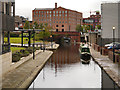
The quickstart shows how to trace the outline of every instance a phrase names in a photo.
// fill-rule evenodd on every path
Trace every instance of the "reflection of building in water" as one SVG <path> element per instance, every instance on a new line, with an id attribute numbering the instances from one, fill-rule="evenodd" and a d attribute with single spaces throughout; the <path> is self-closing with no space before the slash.
<path id="1" fill-rule="evenodd" d="M 57 73 L 58 67 L 60 71 L 60 67 L 61 68 L 65 66 L 65 64 L 70 64 L 80 62 L 80 57 L 78 47 L 79 49 L 79 45 L 76 45 L 76 47 L 73 43 L 73 45 L 64 46 L 58 47 L 60 48 L 56 51 L 54 51 L 54 54 L 51 58 L 48 63 L 50 65 L 51 63 L 51 69 L 54 69 L 55 67 L 55 76 L 57 76 Z"/>
<path id="2" fill-rule="evenodd" d="M 64 64 L 69 64 L 76 63 L 80 61 L 79 50 L 78 52 L 79 45 L 76 46 L 72 45 L 70 46 L 72 47 L 68 46 L 68 48 L 63 46 L 59 48 L 64 48 L 62 49 L 58 49 L 58 50 L 54 52 L 54 54 L 51 58 L 50 62 L 55 64 L 56 66 L 58 63 L 59 68 L 60 67 Z M 69 47 L 70 47 L 70 48 L 69 49 Z"/>

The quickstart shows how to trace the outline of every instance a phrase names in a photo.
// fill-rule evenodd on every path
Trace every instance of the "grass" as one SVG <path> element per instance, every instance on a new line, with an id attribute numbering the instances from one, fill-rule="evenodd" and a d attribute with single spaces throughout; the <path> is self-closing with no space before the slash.
<path id="1" fill-rule="evenodd" d="M 24 50 L 26 48 L 22 47 L 11 47 L 11 51 L 14 53 L 15 52 L 19 52 L 20 50 Z"/>
<path id="2" fill-rule="evenodd" d="M 10 39 L 10 43 L 22 44 L 21 43 L 21 37 L 11 37 Z M 28 44 L 28 38 L 24 37 L 23 40 L 23 44 Z M 4 41 L 7 42 L 7 38 L 5 36 Z M 33 43 L 33 39 L 31 37 L 31 43 Z M 37 42 L 43 42 L 41 41 L 34 41 Z"/>

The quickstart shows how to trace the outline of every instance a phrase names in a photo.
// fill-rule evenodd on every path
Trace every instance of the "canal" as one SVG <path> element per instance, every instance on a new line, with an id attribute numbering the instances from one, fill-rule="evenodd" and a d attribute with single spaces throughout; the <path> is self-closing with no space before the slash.
<path id="1" fill-rule="evenodd" d="M 94 62 L 92 58 L 89 64 L 82 64 L 81 60 L 80 59 L 79 48 L 79 44 L 75 45 L 76 44 L 63 44 L 57 49 L 59 50 L 54 51 L 54 53 L 46 64 L 45 66 L 38 75 L 34 81 L 30 86 L 29 88 L 33 89 L 36 88 L 99 88 L 99 90 L 103 90 L 103 88 L 113 88 L 115 90 L 119 90 L 116 88 L 118 88 L 115 84 L 101 68 Z"/>

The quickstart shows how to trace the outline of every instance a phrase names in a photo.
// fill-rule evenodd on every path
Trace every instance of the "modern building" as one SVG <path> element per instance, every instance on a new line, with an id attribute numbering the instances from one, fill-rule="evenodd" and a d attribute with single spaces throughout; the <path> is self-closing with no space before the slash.
<path id="1" fill-rule="evenodd" d="M 15 27 L 14 28 L 15 14 L 15 0 L 0 0 L 0 78 L 1 80 L 2 75 L 9 71 L 10 66 L 12 63 L 12 54 L 10 48 L 10 31 L 13 31 Z M 4 32 L 8 33 L 7 34 L 7 42 L 4 42 Z"/>
<path id="2" fill-rule="evenodd" d="M 57 3 L 55 3 L 55 8 L 35 8 L 32 12 L 32 17 L 33 21 L 39 23 L 39 24 L 41 23 L 45 24 L 46 23 L 54 29 L 55 29 L 56 32 L 60 32 L 63 31 L 61 32 L 68 31 L 76 31 L 76 25 L 78 24 L 82 24 L 83 16 L 84 15 L 80 12 L 77 12 L 77 11 L 64 8 L 60 6 L 61 7 L 57 7 Z"/>
<path id="3" fill-rule="evenodd" d="M 114 32 L 115 32 L 115 40 L 120 42 L 120 16 L 119 18 L 120 14 L 120 2 L 115 2 L 117 3 L 102 3 L 101 6 L 101 12 L 102 16 L 101 20 L 102 30 L 102 36 L 101 34 L 102 38 L 102 43 L 103 45 L 107 43 L 111 43 L 113 40 L 113 26 L 115 26 L 115 28 L 116 28 Z"/>
<path id="4" fill-rule="evenodd" d="M 87 18 L 83 18 L 83 25 L 92 25 L 94 30 L 96 27 L 96 26 L 101 25 L 101 16 L 99 12 L 100 11 L 96 11 L 96 12 L 95 16 L 94 14 L 90 15 L 91 16 Z"/>

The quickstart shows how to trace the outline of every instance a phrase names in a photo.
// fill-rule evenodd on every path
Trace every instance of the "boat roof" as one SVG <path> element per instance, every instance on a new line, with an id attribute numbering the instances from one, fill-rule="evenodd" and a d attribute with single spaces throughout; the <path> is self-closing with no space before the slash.
<path id="1" fill-rule="evenodd" d="M 89 48 L 87 44 L 86 44 L 83 46 L 81 45 L 82 48 Z"/>

